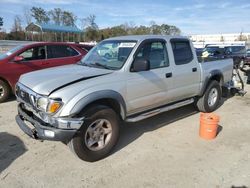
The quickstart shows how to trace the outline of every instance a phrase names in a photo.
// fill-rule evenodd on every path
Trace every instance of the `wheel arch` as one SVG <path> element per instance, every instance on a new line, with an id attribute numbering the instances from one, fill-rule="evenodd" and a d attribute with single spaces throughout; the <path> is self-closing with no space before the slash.
<path id="1" fill-rule="evenodd" d="M 207 76 L 205 80 L 199 96 L 202 96 L 206 90 L 206 89 L 211 82 L 211 81 L 215 80 L 216 81 L 221 85 L 219 86 L 223 86 L 224 82 L 224 77 L 221 71 L 219 70 L 213 70 L 213 72 L 212 70 L 208 76 Z"/>
<path id="2" fill-rule="evenodd" d="M 115 91 L 111 90 L 103 90 L 101 91 L 97 91 L 86 96 L 77 102 L 72 109 L 71 108 L 70 114 L 74 114 L 77 115 L 86 109 L 90 106 L 95 105 L 103 105 L 107 106 L 111 108 L 120 115 L 120 117 L 124 120 L 126 117 L 126 105 L 124 100 L 121 94 Z"/>

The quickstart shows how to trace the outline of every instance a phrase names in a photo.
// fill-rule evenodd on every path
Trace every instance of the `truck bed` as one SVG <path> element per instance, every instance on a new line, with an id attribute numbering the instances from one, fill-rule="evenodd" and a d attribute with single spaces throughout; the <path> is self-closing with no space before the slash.
<path id="1" fill-rule="evenodd" d="M 233 67 L 233 59 L 222 59 L 220 60 L 219 60 L 203 62 L 200 63 L 201 69 L 201 74 L 203 82 L 207 79 L 206 78 L 210 76 L 209 74 L 213 71 L 218 71 L 222 73 L 223 75 L 224 83 L 226 83 L 230 81 L 231 79 Z"/>

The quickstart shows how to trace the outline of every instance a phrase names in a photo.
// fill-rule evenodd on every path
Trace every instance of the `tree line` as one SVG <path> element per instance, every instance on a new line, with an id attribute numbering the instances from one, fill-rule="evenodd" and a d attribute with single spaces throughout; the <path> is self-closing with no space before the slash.
<path id="1" fill-rule="evenodd" d="M 4 21 L 2 17 L 0 17 L 0 39 L 13 40 L 28 40 L 27 35 L 25 31 L 26 26 L 33 22 L 40 24 L 54 24 L 64 26 L 70 26 L 74 27 L 77 25 L 83 32 L 80 39 L 82 41 L 99 41 L 111 37 L 125 35 L 159 34 L 162 35 L 179 35 L 182 31 L 177 27 L 172 25 L 164 24 L 158 25 L 152 20 L 148 26 L 141 25 L 139 26 L 132 22 L 126 23 L 119 25 L 111 27 L 100 29 L 96 21 L 96 15 L 90 15 L 85 18 L 80 18 L 76 16 L 73 12 L 60 9 L 62 8 L 55 8 L 47 11 L 40 7 L 33 7 L 29 9 L 25 8 L 24 7 L 22 15 L 16 15 L 14 18 L 12 27 L 10 32 L 8 34 L 4 29 Z M 57 40 L 52 37 L 47 37 L 52 41 Z M 69 40 L 69 37 L 64 37 L 65 40 Z M 47 35 L 54 35 L 51 33 L 47 33 Z M 39 36 L 37 36 L 38 41 L 39 40 Z M 62 35 L 67 35 L 66 33 Z"/>

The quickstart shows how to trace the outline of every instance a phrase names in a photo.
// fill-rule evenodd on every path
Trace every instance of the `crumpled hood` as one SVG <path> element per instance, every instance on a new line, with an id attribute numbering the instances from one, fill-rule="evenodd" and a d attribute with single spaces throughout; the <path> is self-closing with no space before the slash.
<path id="1" fill-rule="evenodd" d="M 44 95 L 48 95 L 55 90 L 59 89 L 57 88 L 62 88 L 73 83 L 80 81 L 86 80 L 95 77 L 114 72 L 112 70 L 102 69 L 84 66 L 74 64 L 76 65 L 69 65 L 52 68 L 36 71 L 25 74 L 20 77 L 19 82 L 39 94 Z"/>

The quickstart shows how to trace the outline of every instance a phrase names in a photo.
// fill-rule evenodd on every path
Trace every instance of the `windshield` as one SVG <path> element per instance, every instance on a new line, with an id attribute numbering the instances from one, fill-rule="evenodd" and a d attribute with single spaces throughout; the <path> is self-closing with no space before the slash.
<path id="1" fill-rule="evenodd" d="M 15 47 L 3 54 L 0 54 L 0 60 L 1 60 L 11 55 L 16 52 L 22 48 L 23 48 L 23 45 L 20 45 Z"/>
<path id="2" fill-rule="evenodd" d="M 202 51 L 205 51 L 209 53 L 212 53 L 218 50 L 220 50 L 220 48 L 218 47 L 207 47 Z"/>
<path id="3" fill-rule="evenodd" d="M 104 41 L 95 46 L 81 61 L 80 63 L 81 65 L 90 66 L 107 69 L 117 70 L 121 68 L 129 56 L 132 50 L 136 44 L 136 41 L 129 41 L 113 40 L 111 41 Z"/>
<path id="4" fill-rule="evenodd" d="M 202 53 L 202 57 L 215 56 L 220 56 L 224 55 L 224 49 L 223 47 L 215 46 L 209 46 L 205 48 Z"/>
<path id="5" fill-rule="evenodd" d="M 229 46 L 224 48 L 227 50 L 224 50 L 228 53 L 237 53 L 238 52 L 239 53 L 245 50 L 245 46 Z"/>

